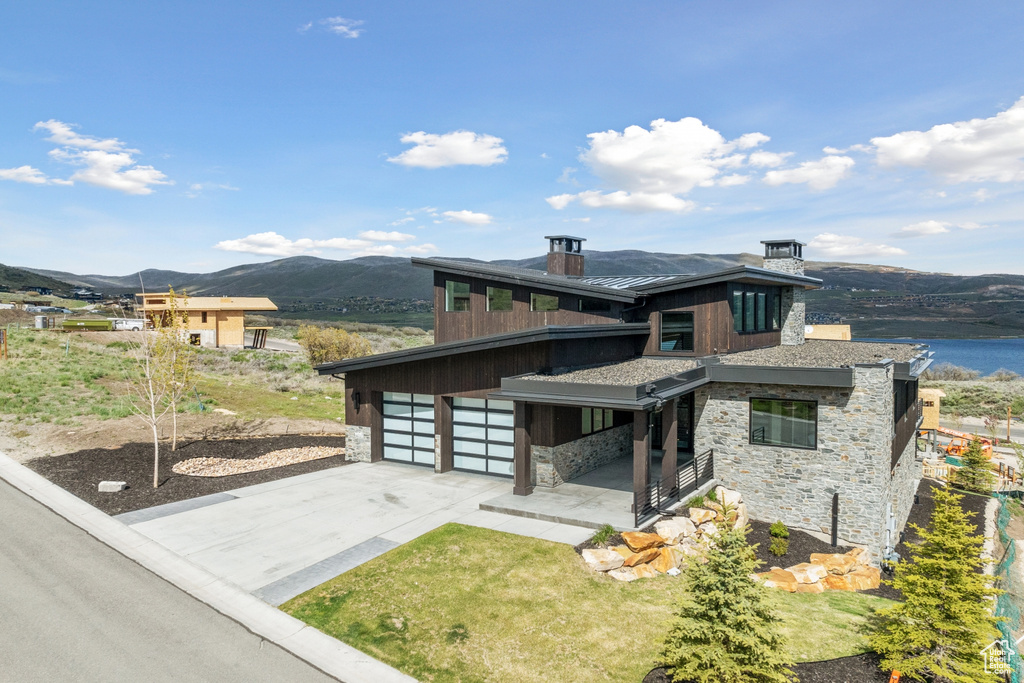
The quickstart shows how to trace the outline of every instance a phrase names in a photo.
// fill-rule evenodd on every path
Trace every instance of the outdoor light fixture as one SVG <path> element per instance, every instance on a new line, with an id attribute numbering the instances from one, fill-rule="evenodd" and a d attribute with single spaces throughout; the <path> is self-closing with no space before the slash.
<path id="1" fill-rule="evenodd" d="M 360 405 L 360 393 L 357 391 L 352 393 L 352 401 L 354 409 L 358 412 Z"/>

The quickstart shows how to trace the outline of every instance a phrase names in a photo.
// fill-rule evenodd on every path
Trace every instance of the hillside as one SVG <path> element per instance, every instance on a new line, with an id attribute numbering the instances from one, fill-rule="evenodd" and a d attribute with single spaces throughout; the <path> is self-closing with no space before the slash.
<path id="1" fill-rule="evenodd" d="M 806 261 L 806 273 L 823 281 L 824 289 L 808 293 L 808 312 L 814 322 L 845 321 L 852 324 L 855 336 L 981 337 L 1024 336 L 1024 275 L 995 274 L 972 276 L 930 273 L 877 265 Z M 282 316 L 351 319 L 392 324 L 430 324 L 431 271 L 414 267 L 407 258 L 376 256 L 342 261 L 300 256 L 260 263 L 246 264 L 211 273 L 185 273 L 163 270 L 142 270 L 142 280 L 150 291 L 172 286 L 195 295 L 269 296 L 280 306 Z M 742 264 L 760 265 L 761 257 L 753 254 L 672 254 L 628 250 L 604 252 L 586 250 L 586 272 L 593 275 L 705 273 Z M 51 281 L 59 280 L 111 293 L 138 292 L 140 274 L 113 276 L 26 269 Z M 546 255 L 520 260 L 501 260 L 494 263 L 544 270 Z"/>
<path id="2" fill-rule="evenodd" d="M 37 271 L 13 267 L 0 264 L 0 288 L 13 291 L 28 287 L 44 287 L 61 291 L 70 289 L 68 281 L 59 280 Z"/>

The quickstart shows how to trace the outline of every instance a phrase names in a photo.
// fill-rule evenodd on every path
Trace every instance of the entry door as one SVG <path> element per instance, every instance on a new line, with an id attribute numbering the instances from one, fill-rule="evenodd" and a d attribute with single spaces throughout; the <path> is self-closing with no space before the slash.
<path id="1" fill-rule="evenodd" d="M 453 401 L 453 452 L 455 469 L 508 477 L 513 477 L 514 443 L 514 429 L 513 402 L 455 397 Z"/>
<path id="2" fill-rule="evenodd" d="M 434 397 L 429 395 L 383 392 L 383 459 L 422 465 L 433 467 L 435 462 L 434 433 Z"/>

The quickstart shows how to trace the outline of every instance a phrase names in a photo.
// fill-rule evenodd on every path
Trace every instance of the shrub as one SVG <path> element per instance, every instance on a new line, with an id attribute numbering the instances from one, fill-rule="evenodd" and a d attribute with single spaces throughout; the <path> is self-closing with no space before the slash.
<path id="1" fill-rule="evenodd" d="M 986 379 L 996 381 L 1014 381 L 1020 379 L 1020 374 L 1004 368 L 1000 368 L 989 375 Z"/>
<path id="2" fill-rule="evenodd" d="M 962 457 L 963 465 L 956 473 L 955 484 L 967 490 L 982 493 L 990 493 L 995 485 L 995 476 L 988 458 L 984 454 L 980 440 L 975 438 L 964 452 Z"/>
<path id="3" fill-rule="evenodd" d="M 315 366 L 327 362 L 370 355 L 371 349 L 369 342 L 358 335 L 338 328 L 317 327 L 310 325 L 305 325 L 300 327 L 297 334 L 300 346 L 304 349 L 311 364 Z"/>
<path id="4" fill-rule="evenodd" d="M 947 363 L 941 363 L 924 371 L 921 375 L 921 379 L 932 381 L 969 381 L 977 379 L 981 373 L 975 370 Z"/>
<path id="5" fill-rule="evenodd" d="M 776 537 L 772 537 L 769 548 L 769 552 L 774 555 L 780 557 L 784 555 L 788 552 L 788 546 L 789 542 L 786 538 Z"/>
<path id="6" fill-rule="evenodd" d="M 770 534 L 773 538 L 788 539 L 789 537 L 789 531 L 785 524 L 780 520 L 773 523 L 770 527 Z"/>
<path id="7" fill-rule="evenodd" d="M 788 667 L 793 661 L 785 654 L 786 642 L 781 630 L 781 621 L 775 612 L 774 595 L 751 576 L 760 564 L 742 529 L 724 529 L 706 553 L 706 562 L 688 563 L 684 578 L 686 591 L 665 641 L 660 658 L 673 680 L 712 683 L 745 681 L 755 683 L 784 683 L 793 679 Z"/>
<path id="8" fill-rule="evenodd" d="M 715 489 L 711 489 L 706 495 L 707 500 L 713 502 L 717 502 L 717 494 Z"/>
<path id="9" fill-rule="evenodd" d="M 705 496 L 701 495 L 694 498 L 690 500 L 689 504 L 688 504 L 690 508 L 703 508 L 707 501 Z"/>
<path id="10" fill-rule="evenodd" d="M 605 524 L 595 533 L 591 540 L 595 545 L 603 545 L 613 536 L 618 532 L 609 524 Z"/>

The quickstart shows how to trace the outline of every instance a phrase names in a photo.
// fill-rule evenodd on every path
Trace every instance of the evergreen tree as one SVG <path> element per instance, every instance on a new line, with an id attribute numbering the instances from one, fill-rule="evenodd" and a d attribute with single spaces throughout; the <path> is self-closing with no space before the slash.
<path id="1" fill-rule="evenodd" d="M 685 572 L 687 595 L 670 627 L 661 655 L 661 661 L 674 681 L 701 683 L 784 683 L 794 679 L 788 667 L 793 662 L 785 653 L 785 640 L 780 631 L 781 620 L 776 615 L 770 590 L 751 577 L 760 564 L 746 538 L 747 528 L 733 530 L 725 523 L 706 554 L 707 563 L 692 560 Z"/>
<path id="2" fill-rule="evenodd" d="M 897 564 L 892 585 L 903 593 L 904 602 L 879 611 L 880 628 L 871 638 L 871 645 L 882 657 L 882 669 L 897 669 L 908 680 L 942 683 L 982 683 L 999 681 L 995 675 L 985 673 L 981 650 L 1000 636 L 995 624 L 998 620 L 991 613 L 998 590 L 991 587 L 992 578 L 979 571 L 986 561 L 981 558 L 982 538 L 972 535 L 975 530 L 959 503 L 963 496 L 954 493 L 947 488 L 935 489 L 935 507 L 926 530 L 911 524 L 922 540 L 910 546 L 910 561 Z"/>
<path id="3" fill-rule="evenodd" d="M 982 448 L 980 440 L 976 437 L 965 451 L 962 459 L 963 465 L 956 473 L 955 480 L 957 485 L 971 491 L 983 493 L 989 493 L 994 489 L 995 479 L 991 465 Z"/>

